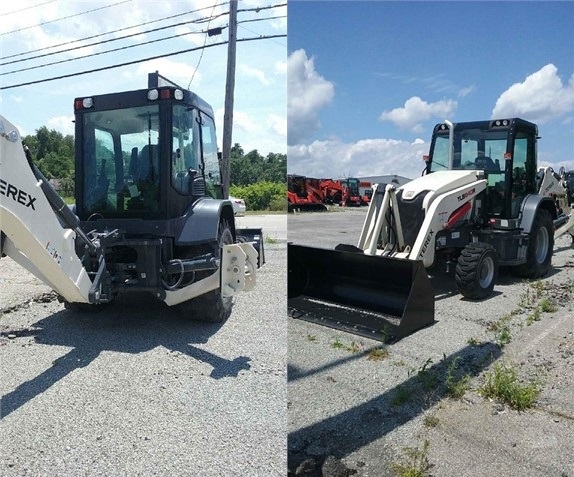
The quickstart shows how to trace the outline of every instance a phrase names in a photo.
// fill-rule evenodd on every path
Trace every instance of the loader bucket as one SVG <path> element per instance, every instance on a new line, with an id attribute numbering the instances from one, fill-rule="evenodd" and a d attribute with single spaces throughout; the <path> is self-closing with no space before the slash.
<path id="1" fill-rule="evenodd" d="M 434 292 L 426 271 L 421 261 L 365 255 L 362 251 L 329 250 L 296 245 L 288 243 L 288 306 L 291 316 L 384 342 L 397 340 L 434 322 Z"/>

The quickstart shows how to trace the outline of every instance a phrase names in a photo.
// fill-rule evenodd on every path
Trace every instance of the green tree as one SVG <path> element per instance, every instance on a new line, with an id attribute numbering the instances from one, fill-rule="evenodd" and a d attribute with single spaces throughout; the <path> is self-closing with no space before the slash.
<path id="1" fill-rule="evenodd" d="M 256 149 L 245 154 L 240 145 L 236 143 L 232 149 L 230 161 L 231 184 L 235 185 L 244 186 L 262 181 L 269 182 L 286 183 L 287 160 L 285 154 L 270 153 L 265 157 L 260 154 Z"/>
<path id="2" fill-rule="evenodd" d="M 28 146 L 32 155 L 34 161 L 42 173 L 49 179 L 68 179 L 74 177 L 74 140 L 72 135 L 63 136 L 59 131 L 51 130 L 44 126 L 37 130 L 35 135 L 29 135 L 23 138 L 23 142 Z"/>

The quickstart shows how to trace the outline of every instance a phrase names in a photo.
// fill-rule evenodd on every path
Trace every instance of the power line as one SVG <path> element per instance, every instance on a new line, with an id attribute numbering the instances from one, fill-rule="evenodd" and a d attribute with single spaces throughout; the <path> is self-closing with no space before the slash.
<path id="1" fill-rule="evenodd" d="M 16 13 L 35 8 L 57 1 L 58 0 L 50 0 L 42 3 L 29 6 L 16 10 L 14 10 L 9 12 L 3 13 L 3 17 Z"/>
<path id="2" fill-rule="evenodd" d="M 264 7 L 255 7 L 247 9 L 239 9 L 238 12 L 257 12 L 264 10 L 282 7 L 287 6 L 287 2 L 282 4 L 271 5 Z"/>
<path id="3" fill-rule="evenodd" d="M 200 56 L 198 60 L 198 62 L 192 75 L 189 83 L 187 87 L 189 89 L 190 86 L 201 63 L 203 57 L 204 49 L 205 48 L 202 48 Z M 207 42 L 208 35 L 206 34 L 204 38 L 203 46 L 205 47 L 205 46 Z M 211 15 L 212 17 L 216 6 L 216 4 L 214 4 L 212 10 Z M 208 30 L 209 28 L 210 20 L 207 25 Z"/>
<path id="4" fill-rule="evenodd" d="M 187 12 L 176 14 L 158 19 L 149 21 L 126 27 L 82 38 L 53 45 L 11 55 L 0 58 L 2 60 L 25 55 L 34 53 L 75 43 L 113 34 L 134 28 L 143 26 L 162 21 L 167 20 L 194 13 L 211 8 L 213 7 L 205 7 Z M 229 2 L 223 2 L 216 5 L 221 7 Z M 26 59 L 33 59 L 41 56 L 28 58 Z M 9 64 L 11 63 L 4 63 L 1 65 Z M 54 52 L 54 54 L 60 52 L 60 51 Z M 24 59 L 19 61 L 25 61 Z"/>
<path id="5" fill-rule="evenodd" d="M 58 64 L 80 60 L 104 54 L 133 48 L 141 46 L 159 42 L 181 37 L 192 34 L 198 34 L 205 33 L 207 38 L 207 31 L 193 31 L 184 33 L 138 43 L 139 44 L 129 45 L 86 55 L 79 57 L 66 59 L 24 68 L 3 73 L 0 73 L 0 76 L 3 76 L 20 72 L 38 69 Z"/>
<path id="6" fill-rule="evenodd" d="M 86 11 L 53 20 L 48 21 L 26 27 L 21 28 L 7 32 L 1 33 L 0 36 L 2 36 L 26 30 L 32 28 L 68 19 L 108 8 L 130 2 L 133 0 L 124 0 L 113 4 L 109 5 Z"/>
<path id="7" fill-rule="evenodd" d="M 237 23 L 239 24 L 253 22 L 263 21 L 276 19 L 287 18 L 287 15 L 283 15 L 279 16 L 276 16 L 261 18 L 252 19 L 239 21 Z"/>
<path id="8" fill-rule="evenodd" d="M 195 51 L 204 48 L 210 48 L 227 44 L 227 40 L 209 45 L 188 49 L 178 51 L 146 58 L 109 66 L 64 75 L 38 80 L 12 85 L 0 87 L 0 90 L 14 89 L 14 88 L 47 82 L 72 77 L 108 70 L 154 60 L 162 58 L 174 56 Z M 247 38 L 237 39 L 237 42 L 244 42 L 262 40 L 283 37 L 287 37 L 286 33 L 285 34 L 271 35 Z"/>
<path id="9" fill-rule="evenodd" d="M 95 46 L 125 39 L 145 34 L 185 25 L 192 23 L 203 23 L 205 19 L 210 17 L 204 17 L 204 18 L 182 22 L 171 25 L 160 27 L 142 32 L 135 33 L 121 37 L 105 40 L 58 51 L 35 56 L 25 59 L 14 60 L 0 64 L 2 66 L 44 57 L 50 56 L 61 53 L 68 52 L 92 46 Z M 180 36 L 195 33 L 203 33 L 203 31 L 198 32 L 190 32 L 182 34 L 151 41 L 138 43 L 138 44 L 87 55 L 75 58 L 58 61 L 42 65 L 15 70 L 0 74 L 0 76 L 14 73 L 61 63 L 90 57 L 105 53 L 116 51 L 155 42 L 174 38 Z M 224 13 L 211 18 L 213 19 L 226 14 Z"/>

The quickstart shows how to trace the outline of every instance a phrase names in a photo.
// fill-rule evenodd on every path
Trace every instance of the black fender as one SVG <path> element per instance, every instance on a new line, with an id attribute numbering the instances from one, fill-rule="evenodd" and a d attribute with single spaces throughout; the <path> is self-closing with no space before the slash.
<path id="1" fill-rule="evenodd" d="M 184 223 L 179 233 L 175 238 L 175 246 L 186 246 L 215 241 L 217 237 L 219 224 L 221 220 L 226 220 L 230 226 L 235 239 L 235 223 L 233 209 L 231 202 L 227 200 L 212 199 L 206 198 L 195 202 L 183 218 Z"/>
<path id="2" fill-rule="evenodd" d="M 543 196 L 535 194 L 532 194 L 525 197 L 521 207 L 521 217 L 520 226 L 525 233 L 530 233 L 536 212 L 541 208 L 547 210 L 554 221 L 557 217 L 557 213 L 555 204 L 552 198 L 548 196 Z"/>

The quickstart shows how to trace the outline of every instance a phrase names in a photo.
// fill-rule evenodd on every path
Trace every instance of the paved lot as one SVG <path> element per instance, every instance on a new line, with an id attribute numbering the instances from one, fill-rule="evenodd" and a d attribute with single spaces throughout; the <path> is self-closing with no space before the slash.
<path id="1" fill-rule="evenodd" d="M 126 297 L 99 314 L 79 314 L 65 310 L 53 297 L 49 290 L 8 258 L 0 259 L 0 390 L 2 397 L 0 412 L 0 473 L 1 477 L 24 476 L 40 477 L 119 476 L 284 476 L 286 467 L 286 284 L 286 231 L 280 219 L 261 217 L 247 217 L 250 224 L 264 227 L 267 264 L 259 272 L 256 290 L 237 296 L 231 318 L 222 326 L 188 322 L 166 307 L 146 296 Z"/>
<path id="2" fill-rule="evenodd" d="M 359 476 L 393 476 L 392 467 L 401 464 L 420 470 L 406 454 L 408 447 L 422 452 L 427 441 L 428 447 L 420 461 L 429 463 L 428 475 L 439 477 L 487 476 L 574 477 L 573 445 L 574 437 L 574 289 L 574 249 L 570 244 L 570 236 L 557 239 L 552 272 L 540 282 L 526 283 L 502 271 L 492 297 L 481 302 L 467 301 L 455 292 L 453 275 L 438 272 L 431 279 L 436 295 L 436 323 L 389 346 L 293 318 L 289 320 L 288 398 L 289 402 L 289 468 L 299 475 L 343 475 L 350 470 Z M 356 244 L 366 209 L 336 209 L 336 212 L 291 215 L 288 219 L 289 242 L 329 249 L 340 243 Z M 536 380 L 543 390 L 534 409 L 521 412 L 482 396 L 476 391 L 484 382 L 484 373 L 492 370 L 495 362 L 512 366 L 524 380 Z M 456 382 L 466 375 L 470 377 L 469 388 L 460 399 L 447 397 L 447 378 L 450 373 Z M 557 304 L 555 311 L 542 313 L 534 320 L 535 307 L 544 297 Z"/>

